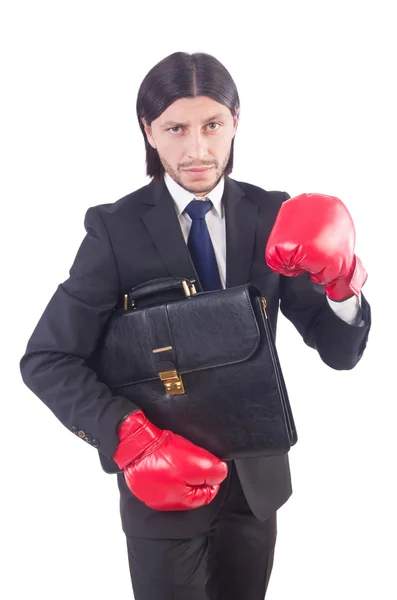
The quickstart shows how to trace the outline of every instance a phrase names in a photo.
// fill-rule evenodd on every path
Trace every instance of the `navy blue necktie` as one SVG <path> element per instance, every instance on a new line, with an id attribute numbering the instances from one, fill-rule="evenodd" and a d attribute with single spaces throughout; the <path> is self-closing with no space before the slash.
<path id="1" fill-rule="evenodd" d="M 185 212 L 191 217 L 192 222 L 187 244 L 201 284 L 204 291 L 218 290 L 222 288 L 214 250 L 206 222 L 205 217 L 206 213 L 211 210 L 212 204 L 211 200 L 193 200 L 187 205 Z"/>

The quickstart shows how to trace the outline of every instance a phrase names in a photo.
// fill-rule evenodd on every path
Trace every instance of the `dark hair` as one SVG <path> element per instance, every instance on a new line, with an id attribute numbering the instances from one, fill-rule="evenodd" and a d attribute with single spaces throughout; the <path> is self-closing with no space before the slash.
<path id="1" fill-rule="evenodd" d="M 215 57 L 205 53 L 195 53 L 175 52 L 157 63 L 146 75 L 140 86 L 137 98 L 136 109 L 140 128 L 144 137 L 146 152 L 146 174 L 159 181 L 164 178 L 164 168 L 160 160 L 157 150 L 151 146 L 147 139 L 142 118 L 144 118 L 148 126 L 156 119 L 175 101 L 181 98 L 191 98 L 199 96 L 207 96 L 229 108 L 233 117 L 236 115 L 236 110 L 240 104 L 236 86 L 229 72 Z M 230 156 L 224 172 L 225 176 L 229 175 L 233 170 L 234 136 L 231 145 Z"/>

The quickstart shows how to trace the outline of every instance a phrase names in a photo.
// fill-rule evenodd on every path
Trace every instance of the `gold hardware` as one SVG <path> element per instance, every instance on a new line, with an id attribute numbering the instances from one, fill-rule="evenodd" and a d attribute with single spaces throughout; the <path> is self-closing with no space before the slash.
<path id="1" fill-rule="evenodd" d="M 84 438 L 86 435 L 86 434 L 84 430 L 80 430 L 79 432 L 78 430 L 78 435 L 80 438 Z"/>
<path id="2" fill-rule="evenodd" d="M 266 310 L 267 306 L 267 302 L 265 298 L 264 297 L 260 297 L 260 299 L 262 306 L 265 318 L 268 319 L 267 311 Z"/>
<path id="3" fill-rule="evenodd" d="M 127 311 L 128 309 L 128 294 L 125 294 L 124 297 L 124 310 Z M 131 304 L 130 308 L 134 308 L 135 306 L 135 301 L 133 300 L 131 300 Z"/>
<path id="4" fill-rule="evenodd" d="M 182 284 L 185 294 L 186 297 L 189 297 L 197 293 L 196 289 L 193 283 L 187 282 L 186 280 L 182 280 Z"/>
<path id="5" fill-rule="evenodd" d="M 183 384 L 182 378 L 178 375 L 176 370 L 169 371 L 159 373 L 161 381 L 163 381 L 165 389 L 168 395 L 177 395 L 184 394 L 185 392 Z"/>
<path id="6" fill-rule="evenodd" d="M 165 347 L 159 348 L 152 350 L 153 353 L 157 353 L 172 349 L 172 346 L 169 346 Z"/>
<path id="7" fill-rule="evenodd" d="M 185 294 L 186 297 L 189 297 L 191 294 L 190 288 L 189 287 L 186 281 L 187 280 L 182 280 L 182 284 Z"/>
<path id="8" fill-rule="evenodd" d="M 195 286 L 191 283 L 189 283 L 185 280 L 182 280 L 182 284 L 184 292 L 185 292 L 185 296 L 188 297 L 197 293 Z M 127 311 L 129 307 L 130 308 L 135 308 L 135 301 L 131 299 L 131 305 L 132 306 L 128 307 L 128 294 L 124 294 L 124 310 Z"/>

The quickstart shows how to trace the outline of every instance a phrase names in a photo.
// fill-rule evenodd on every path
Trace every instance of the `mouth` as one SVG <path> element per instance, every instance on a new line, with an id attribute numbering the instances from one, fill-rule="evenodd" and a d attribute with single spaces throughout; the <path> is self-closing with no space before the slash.
<path id="1" fill-rule="evenodd" d="M 183 171 L 190 173 L 205 173 L 212 169 L 212 167 L 209 167 L 205 168 L 198 168 L 186 169 Z"/>

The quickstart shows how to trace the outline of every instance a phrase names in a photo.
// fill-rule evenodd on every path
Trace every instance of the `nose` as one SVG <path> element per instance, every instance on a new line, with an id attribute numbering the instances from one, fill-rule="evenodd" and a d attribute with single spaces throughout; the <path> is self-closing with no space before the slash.
<path id="1" fill-rule="evenodd" d="M 190 160 L 204 160 L 208 155 L 208 140 L 203 132 L 199 131 L 194 131 L 192 130 L 187 137 L 187 155 Z"/>

